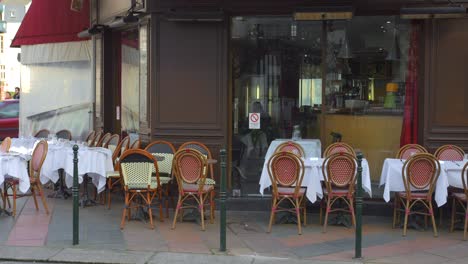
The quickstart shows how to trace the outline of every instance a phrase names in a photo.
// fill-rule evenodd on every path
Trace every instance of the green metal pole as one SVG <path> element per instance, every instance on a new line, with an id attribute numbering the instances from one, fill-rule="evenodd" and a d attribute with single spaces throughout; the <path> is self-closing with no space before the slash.
<path id="1" fill-rule="evenodd" d="M 220 188 L 220 251 L 225 253 L 226 249 L 226 196 L 227 198 L 226 189 L 226 151 L 225 149 L 221 149 L 220 153 L 221 161 L 220 165 L 221 169 Z"/>
<path id="2" fill-rule="evenodd" d="M 362 188 L 362 163 L 363 155 L 360 151 L 357 155 L 357 178 L 356 197 L 355 196 L 356 203 L 356 222 L 355 247 L 355 258 L 362 258 L 362 209 L 363 205 Z"/>
<path id="3" fill-rule="evenodd" d="M 77 145 L 73 145 L 73 154 L 74 156 L 73 161 L 74 165 L 73 174 L 73 185 L 72 189 L 73 201 L 73 245 L 75 245 L 79 244 L 79 193 L 78 172 L 78 149 L 79 149 Z"/>

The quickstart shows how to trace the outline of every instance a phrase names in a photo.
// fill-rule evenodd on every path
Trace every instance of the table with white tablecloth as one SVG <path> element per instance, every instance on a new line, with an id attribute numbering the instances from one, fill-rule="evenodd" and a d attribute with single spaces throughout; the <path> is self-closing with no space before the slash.
<path id="1" fill-rule="evenodd" d="M 19 179 L 19 190 L 21 193 L 25 193 L 29 190 L 30 186 L 30 182 L 29 175 L 27 169 L 27 163 L 25 159 L 21 155 L 10 153 L 0 153 L 0 188 L 3 187 L 3 184 L 6 177 L 11 177 Z"/>
<path id="2" fill-rule="evenodd" d="M 114 170 L 112 160 L 112 153 L 109 149 L 97 147 L 89 147 L 79 144 L 78 159 L 79 184 L 83 181 L 83 175 L 87 174 L 92 180 L 99 193 L 105 189 L 107 179 L 106 172 Z M 46 184 L 49 180 L 55 183 L 59 178 L 58 169 L 64 169 L 66 175 L 65 180 L 67 187 L 72 187 L 73 181 L 73 142 L 63 141 L 48 141 L 48 152 L 43 164 L 40 177 L 41 183 Z M 31 155 L 37 140 L 28 138 L 26 139 L 13 139 L 11 151 L 14 151 Z"/>
<path id="3" fill-rule="evenodd" d="M 320 158 L 307 158 L 303 160 L 304 162 L 304 176 L 302 184 L 303 187 L 307 187 L 306 192 L 306 196 L 313 204 L 317 199 L 317 197 L 322 198 L 323 194 L 322 186 L 321 182 L 324 181 L 324 178 L 322 170 L 324 159 Z M 368 162 L 364 159 L 362 162 L 362 166 L 363 170 L 362 175 L 362 186 L 365 191 L 372 197 L 371 185 L 370 172 Z M 259 184 L 260 184 L 260 193 L 263 194 L 264 189 L 271 186 L 271 180 L 269 176 L 268 171 L 267 164 L 265 164 L 261 176 Z"/>
<path id="4" fill-rule="evenodd" d="M 441 171 L 435 187 L 435 201 L 439 207 L 443 205 L 447 202 L 448 191 L 448 187 L 451 186 L 459 188 L 463 188 L 461 176 L 461 172 L 464 165 L 468 160 L 462 161 L 440 161 Z M 390 202 L 390 192 L 404 192 L 405 190 L 402 174 L 402 170 L 405 160 L 395 159 L 385 159 L 383 167 L 380 182 L 380 186 L 385 185 L 383 197 L 386 202 Z"/>

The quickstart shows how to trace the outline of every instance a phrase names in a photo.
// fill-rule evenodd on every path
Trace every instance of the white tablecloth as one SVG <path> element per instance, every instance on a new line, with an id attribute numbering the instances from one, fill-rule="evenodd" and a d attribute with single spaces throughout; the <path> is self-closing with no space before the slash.
<path id="1" fill-rule="evenodd" d="M 321 144 L 320 140 L 316 139 L 300 139 L 302 140 L 293 141 L 301 145 L 304 150 L 305 154 L 305 158 L 310 158 L 315 157 L 320 158 L 321 156 Z M 289 141 L 291 141 L 291 139 L 276 139 L 270 143 L 270 145 L 265 156 L 265 164 L 269 162 L 268 161 L 273 154 L 277 147 L 282 143 Z"/>
<path id="2" fill-rule="evenodd" d="M 78 165 L 79 183 L 83 182 L 83 175 L 86 174 L 91 177 L 94 184 L 100 192 L 105 189 L 106 183 L 106 172 L 114 170 L 112 160 L 112 153 L 109 149 L 101 148 L 91 148 L 81 145 L 79 149 L 78 160 Z M 42 167 L 40 179 L 43 184 L 47 183 L 49 180 L 55 183 L 59 178 L 58 170 L 63 168 L 66 174 L 65 181 L 67 187 L 72 187 L 73 181 L 73 144 L 70 142 L 48 142 L 48 153 Z M 31 155 L 37 140 L 35 139 L 13 139 L 11 151 L 14 151 Z"/>
<path id="3" fill-rule="evenodd" d="M 22 158 L 18 155 L 6 154 L 0 154 L 0 187 L 2 187 L 6 176 L 14 177 L 19 179 L 19 188 L 20 192 L 25 193 L 29 190 L 30 186 L 30 182 L 28 173 L 27 168 L 27 162 Z"/>
<path id="4" fill-rule="evenodd" d="M 304 161 L 305 170 L 304 175 L 302 186 L 307 187 L 306 193 L 306 197 L 313 203 L 317 200 L 317 197 L 322 198 L 323 194 L 321 181 L 324 181 L 322 170 L 323 163 L 324 159 L 320 158 L 306 158 Z M 362 174 L 362 186 L 365 191 L 371 196 L 372 195 L 371 186 L 370 174 L 368 162 L 364 159 L 362 162 L 363 171 Z M 264 189 L 265 189 L 271 186 L 271 182 L 270 178 L 268 174 L 267 164 L 265 164 L 262 172 L 259 184 L 260 184 L 260 192 L 263 196 Z"/>
<path id="5" fill-rule="evenodd" d="M 468 160 L 464 160 L 463 162 L 459 161 L 455 162 L 449 161 L 440 161 L 441 171 L 435 187 L 435 201 L 439 207 L 443 205 L 447 202 L 448 190 L 447 191 L 448 186 L 463 188 L 461 177 L 461 173 L 463 166 Z M 390 191 L 399 192 L 404 192 L 405 190 L 402 175 L 402 170 L 405 160 L 395 159 L 385 159 L 383 167 L 380 182 L 380 186 L 385 185 L 383 197 L 386 202 L 390 201 Z"/>

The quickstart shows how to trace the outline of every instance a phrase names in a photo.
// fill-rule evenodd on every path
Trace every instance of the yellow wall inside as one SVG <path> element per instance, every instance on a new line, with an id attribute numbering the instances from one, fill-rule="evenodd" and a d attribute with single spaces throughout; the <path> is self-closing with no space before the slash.
<path id="1" fill-rule="evenodd" d="M 342 141 L 348 143 L 356 149 L 360 149 L 369 163 L 371 176 L 372 181 L 379 181 L 383 164 L 385 158 L 395 157 L 400 145 L 400 138 L 403 118 L 400 116 L 371 116 L 335 115 L 325 115 L 325 136 L 326 141 L 323 147 L 324 149 L 332 142 L 331 132 L 337 132 L 343 135 Z"/>

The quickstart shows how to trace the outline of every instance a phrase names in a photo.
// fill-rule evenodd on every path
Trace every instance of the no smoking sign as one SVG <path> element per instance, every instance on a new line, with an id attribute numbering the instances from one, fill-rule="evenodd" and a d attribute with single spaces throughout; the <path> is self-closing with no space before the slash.
<path id="1" fill-rule="evenodd" d="M 249 113 L 249 129 L 260 129 L 260 113 Z"/>

